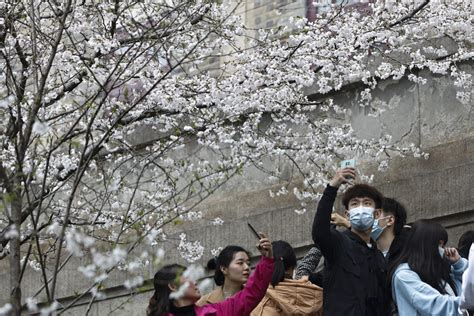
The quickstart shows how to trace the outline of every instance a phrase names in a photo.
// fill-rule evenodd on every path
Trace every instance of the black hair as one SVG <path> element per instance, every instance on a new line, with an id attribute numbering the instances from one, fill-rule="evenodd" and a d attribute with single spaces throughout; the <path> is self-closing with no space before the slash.
<path id="1" fill-rule="evenodd" d="M 344 194 L 342 200 L 343 205 L 345 206 L 346 210 L 349 210 L 349 201 L 354 198 L 363 198 L 365 197 L 373 199 L 375 203 L 375 208 L 381 208 L 382 205 L 383 195 L 375 188 L 366 184 L 356 184 L 348 189 Z"/>
<path id="2" fill-rule="evenodd" d="M 447 294 L 445 287 L 447 282 L 456 294 L 456 287 L 454 281 L 451 276 L 451 266 L 449 262 L 446 258 L 441 258 L 438 250 L 439 242 L 442 241 L 446 244 L 448 240 L 448 235 L 446 230 L 439 224 L 432 220 L 424 219 L 415 222 L 412 226 L 408 234 L 407 240 L 400 254 L 389 267 L 389 276 L 388 280 L 391 288 L 391 283 L 393 275 L 400 264 L 407 263 L 410 268 L 413 272 L 417 273 L 421 280 L 437 290 L 442 294 Z"/>
<path id="3" fill-rule="evenodd" d="M 404 226 L 406 225 L 407 217 L 407 213 L 405 207 L 399 202 L 392 198 L 390 198 L 384 197 L 382 204 L 382 208 L 384 213 L 388 213 L 393 215 L 395 217 L 395 221 L 394 232 L 396 236 L 400 235 L 402 231 Z"/>
<path id="4" fill-rule="evenodd" d="M 207 264 L 207 269 L 211 270 L 215 270 L 214 279 L 216 285 L 221 286 L 223 285 L 225 280 L 225 276 L 221 270 L 221 267 L 228 267 L 234 258 L 234 255 L 239 252 L 245 252 L 249 258 L 251 257 L 248 251 L 243 248 L 239 246 L 230 245 L 225 247 L 219 254 L 216 258 L 209 260 Z"/>
<path id="5" fill-rule="evenodd" d="M 169 285 L 175 283 L 177 286 L 178 279 L 185 269 L 183 266 L 176 264 L 170 264 L 172 265 L 167 265 L 160 269 L 154 276 L 154 289 L 155 291 L 149 302 L 147 310 L 147 316 L 164 316 L 168 314 L 169 310 L 171 289 L 170 290 Z"/>
<path id="6" fill-rule="evenodd" d="M 474 244 L 474 230 L 469 230 L 462 234 L 458 242 L 458 250 L 461 257 L 468 259 L 470 248 L 472 244 L 473 242 Z"/>
<path id="7" fill-rule="evenodd" d="M 290 268 L 294 268 L 296 266 L 297 262 L 296 256 L 294 250 L 289 243 L 285 241 L 280 240 L 272 242 L 273 255 L 275 259 L 274 270 L 272 276 L 271 283 L 273 287 L 274 287 L 285 278 L 285 271 Z"/>

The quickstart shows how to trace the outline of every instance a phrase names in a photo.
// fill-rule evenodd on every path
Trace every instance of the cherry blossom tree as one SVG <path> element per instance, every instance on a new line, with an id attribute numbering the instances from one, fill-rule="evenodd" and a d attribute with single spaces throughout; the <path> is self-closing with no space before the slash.
<path id="1" fill-rule="evenodd" d="M 425 80 L 418 71 L 426 68 L 433 73 L 454 77 L 461 102 L 470 102 L 471 76 L 460 69 L 458 64 L 472 57 L 470 27 L 471 1 L 382 1 L 366 5 L 362 11 L 340 4 L 311 22 L 303 18 L 293 18 L 287 26 L 258 30 L 247 29 L 238 13 L 240 2 L 195 0 L 191 1 L 170 0 L 122 1 L 25 0 L 0 2 L 0 81 L 0 193 L 2 200 L 0 219 L 0 259 L 9 261 L 11 302 L 0 309 L 0 313 L 19 315 L 21 309 L 38 310 L 37 302 L 48 302 L 42 313 L 64 312 L 86 294 L 91 292 L 93 301 L 101 297 L 100 286 L 112 270 L 123 269 L 133 276 L 124 285 L 130 289 L 144 282 L 138 267 L 163 259 L 163 251 L 156 251 L 157 242 L 167 240 L 163 228 L 175 220 L 192 220 L 200 217 L 199 205 L 230 179 L 241 176 L 248 167 L 257 168 L 272 181 L 287 183 L 276 194 L 295 194 L 304 210 L 308 202 L 318 200 L 319 191 L 337 159 L 357 155 L 378 161 L 383 169 L 394 154 L 425 156 L 417 147 L 393 143 L 389 135 L 376 139 L 359 139 L 348 123 L 344 107 L 331 99 L 331 93 L 357 81 L 363 85 L 357 100 L 375 117 L 385 106 L 372 100 L 371 92 L 381 80 L 407 78 L 422 85 Z M 73 257 L 87 257 L 89 264 L 78 267 L 90 284 L 67 306 L 58 307 L 58 274 Z M 178 249 L 189 262 L 197 261 L 204 249 L 198 241 L 189 241 L 183 233 Z M 22 297 L 23 277 L 28 268 L 41 276 L 42 283 L 33 296 Z M 283 165 L 292 165 L 298 173 L 289 180 L 281 172 Z M 319 97 L 308 98 L 304 90 L 315 86 Z"/>

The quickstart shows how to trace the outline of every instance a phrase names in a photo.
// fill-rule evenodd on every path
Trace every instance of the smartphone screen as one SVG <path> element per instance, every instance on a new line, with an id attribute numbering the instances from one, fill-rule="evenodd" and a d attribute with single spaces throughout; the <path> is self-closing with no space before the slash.
<path id="1" fill-rule="evenodd" d="M 250 223 L 247 223 L 247 224 L 249 228 L 259 241 L 261 239 L 260 235 L 258 233 Z"/>
<path id="2" fill-rule="evenodd" d="M 355 168 L 355 159 L 350 159 L 348 160 L 343 160 L 341 163 L 341 169 L 348 168 Z"/>

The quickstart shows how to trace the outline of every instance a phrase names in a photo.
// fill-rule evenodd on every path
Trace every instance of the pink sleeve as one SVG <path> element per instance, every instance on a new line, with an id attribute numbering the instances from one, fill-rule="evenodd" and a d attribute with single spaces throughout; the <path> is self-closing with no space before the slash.
<path id="1" fill-rule="evenodd" d="M 250 314 L 252 310 L 256 307 L 263 298 L 270 283 L 274 267 L 274 259 L 270 259 L 266 257 L 262 256 L 253 273 L 248 280 L 244 288 L 233 296 L 221 302 L 212 305 L 223 314 L 229 316 L 233 315 L 246 316 Z"/>

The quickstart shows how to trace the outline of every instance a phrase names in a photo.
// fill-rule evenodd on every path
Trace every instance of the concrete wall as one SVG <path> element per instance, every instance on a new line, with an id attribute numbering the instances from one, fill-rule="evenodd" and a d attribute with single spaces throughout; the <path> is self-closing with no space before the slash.
<path id="1" fill-rule="evenodd" d="M 358 105 L 356 95 L 357 85 L 333 95 L 337 103 L 346 106 L 349 110 L 346 119 L 351 122 L 359 135 L 363 137 L 379 137 L 384 133 L 392 134 L 394 140 L 406 144 L 413 143 L 431 154 L 428 160 L 409 158 L 396 158 L 385 173 L 377 172 L 375 167 L 369 163 L 359 166 L 364 170 L 375 174 L 375 185 L 386 195 L 400 200 L 408 209 L 410 222 L 422 218 L 434 218 L 447 227 L 452 245 L 456 244 L 461 233 L 469 229 L 474 229 L 474 132 L 473 105 L 462 104 L 456 100 L 456 90 L 451 79 L 422 73 L 428 80 L 425 85 L 415 84 L 407 80 L 383 82 L 375 93 L 375 98 L 389 105 L 389 109 L 378 118 L 369 117 L 366 110 Z M 298 205 L 298 201 L 290 195 L 282 197 L 270 198 L 268 192 L 274 185 L 255 170 L 246 170 L 243 176 L 230 182 L 217 194 L 208 200 L 203 207 L 206 211 L 205 219 L 186 230 L 189 240 L 200 239 L 206 248 L 206 257 L 199 263 L 205 263 L 211 256 L 209 250 L 230 244 L 242 245 L 254 253 L 255 240 L 246 227 L 246 221 L 250 222 L 259 230 L 268 232 L 272 239 L 283 239 L 291 243 L 302 255 L 312 243 L 310 229 L 314 215 L 314 206 L 306 214 L 298 215 L 293 211 Z M 131 296 L 119 288 L 111 288 L 108 294 L 109 299 L 92 305 L 89 315 L 143 315 L 151 292 Z M 177 241 L 164 244 L 168 261 L 182 261 L 176 252 Z M 83 315 L 87 309 L 87 304 L 70 310 L 66 315 Z M 220 216 L 226 222 L 221 226 L 210 226 L 206 220 Z M 108 282 L 110 286 L 121 285 L 124 275 L 118 275 Z M 472 62 L 462 65 L 472 74 Z M 73 287 L 77 286 L 73 278 L 64 284 Z M 63 291 L 71 294 L 72 288 Z M 150 268 L 149 275 L 155 272 Z M 340 204 L 336 207 L 342 211 Z"/>

